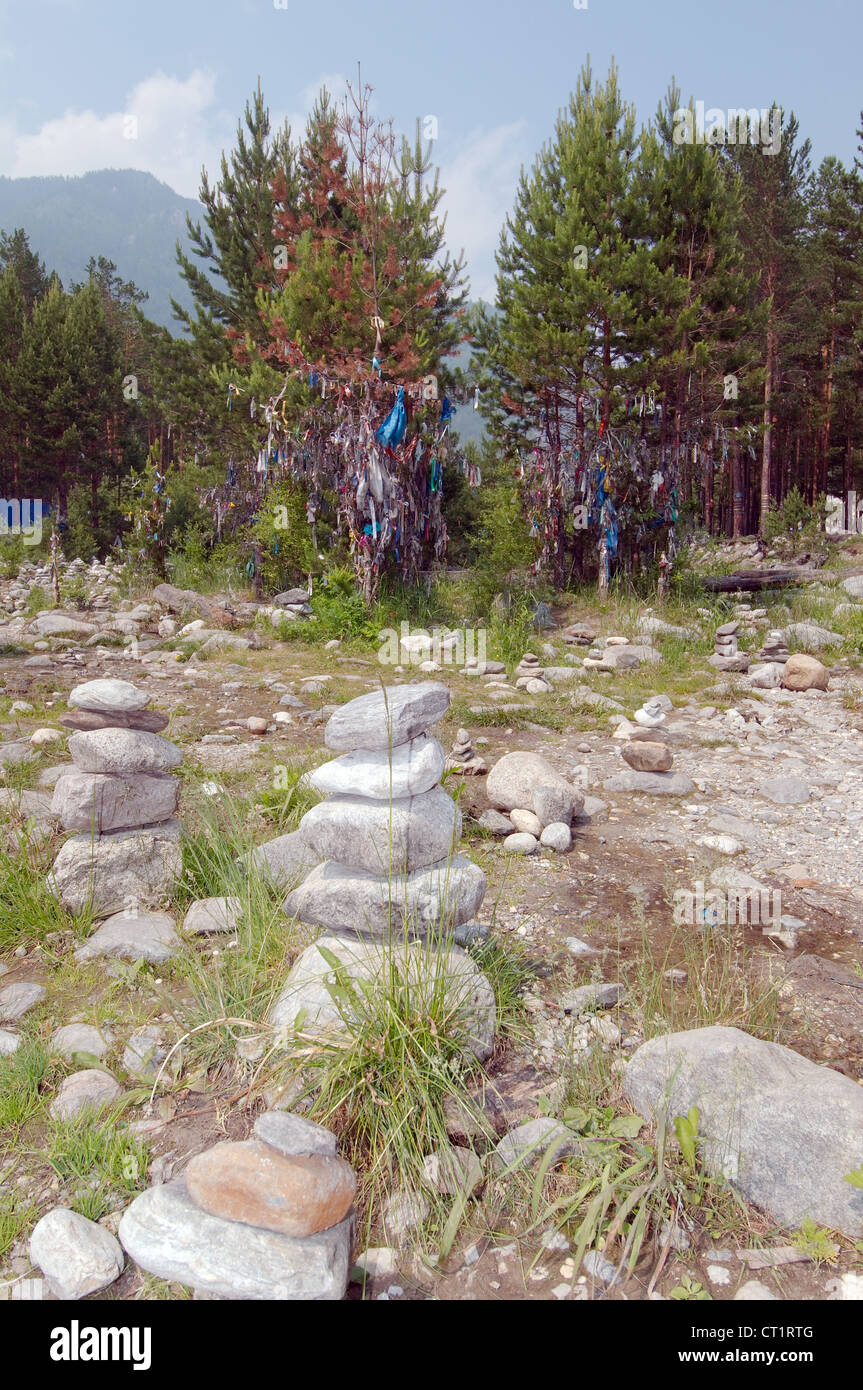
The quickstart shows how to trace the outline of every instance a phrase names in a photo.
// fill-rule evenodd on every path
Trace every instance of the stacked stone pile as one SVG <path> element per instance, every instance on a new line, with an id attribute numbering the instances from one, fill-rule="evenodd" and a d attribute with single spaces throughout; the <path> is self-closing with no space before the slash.
<path id="1" fill-rule="evenodd" d="M 180 749 L 156 732 L 167 724 L 165 716 L 146 709 L 150 697 L 127 681 L 101 678 L 76 687 L 69 696 L 70 713 L 60 718 L 64 725 L 75 730 L 67 742 L 74 766 L 56 781 L 51 810 L 66 830 L 74 832 L 56 857 L 52 875 L 54 890 L 71 912 L 81 912 L 90 900 L 94 911 L 100 915 L 136 907 L 156 907 L 168 894 L 180 872 L 179 825 L 174 818 L 178 802 L 179 780 L 170 774 L 182 761 Z"/>
<path id="2" fill-rule="evenodd" d="M 432 682 L 391 687 L 353 700 L 332 714 L 324 733 L 328 747 L 344 754 L 311 773 L 308 781 L 327 798 L 305 815 L 295 836 L 310 857 L 321 861 L 286 899 L 285 910 L 301 920 L 335 931 L 383 936 L 406 925 L 413 936 L 469 921 L 480 907 L 485 889 L 485 876 L 477 866 L 453 852 L 461 835 L 462 817 L 451 797 L 438 785 L 445 766 L 445 753 L 439 742 L 427 730 L 446 713 L 451 697 L 445 685 Z"/>
<path id="3" fill-rule="evenodd" d="M 474 753 L 469 733 L 465 728 L 459 728 L 452 750 L 446 762 L 446 769 L 460 775 L 481 775 L 487 771 L 487 764 L 482 758 Z"/>
<path id="4" fill-rule="evenodd" d="M 268 1112 L 258 1117 L 251 1140 L 221 1143 L 192 1159 L 181 1177 L 146 1190 L 125 1211 L 118 1230 L 119 1241 L 130 1257 L 142 1268 L 163 1279 L 182 1283 L 204 1296 L 229 1299 L 258 1300 L 336 1301 L 344 1297 L 347 1288 L 355 1224 L 352 1207 L 357 1181 L 351 1166 L 337 1155 L 335 1135 L 309 1121 L 289 1113 Z"/>
<path id="5" fill-rule="evenodd" d="M 784 667 L 789 658 L 789 653 L 784 633 L 778 630 L 770 630 L 767 635 L 756 664 L 750 668 L 748 674 L 750 687 L 757 689 L 776 689 L 781 685 Z"/>
<path id="6" fill-rule="evenodd" d="M 535 694 L 548 693 L 552 687 L 545 681 L 543 671 L 536 654 L 532 652 L 525 652 L 515 672 L 515 681 L 516 689 L 524 690 L 529 694 Z"/>
<path id="7" fill-rule="evenodd" d="M 715 653 L 708 658 L 709 663 L 718 669 L 725 671 L 747 671 L 749 666 L 749 657 L 747 653 L 740 653 L 738 644 L 739 620 L 735 620 L 721 626 L 717 629 L 715 641 Z"/>
<path id="8" fill-rule="evenodd" d="M 767 635 L 758 658 L 760 664 L 774 663 L 782 665 L 788 660 L 789 652 L 783 633 L 779 630 L 770 630 Z"/>
<path id="9" fill-rule="evenodd" d="M 291 621 L 308 619 L 312 613 L 307 590 L 297 588 L 279 594 L 273 599 L 270 607 L 266 610 L 276 623 L 283 618 Z"/>
<path id="10" fill-rule="evenodd" d="M 598 635 L 592 627 L 585 623 L 575 623 L 564 629 L 562 635 L 565 645 L 586 646 L 591 646 Z"/>

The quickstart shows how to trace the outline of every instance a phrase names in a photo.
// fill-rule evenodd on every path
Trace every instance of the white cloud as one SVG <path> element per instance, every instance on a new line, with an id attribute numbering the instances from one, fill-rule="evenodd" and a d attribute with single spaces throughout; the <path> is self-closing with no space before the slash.
<path id="1" fill-rule="evenodd" d="M 90 110 L 68 110 L 60 117 L 46 122 L 34 133 L 22 133 L 7 119 L 0 128 L 0 172 L 12 177 L 47 175 L 77 175 L 104 168 L 133 168 L 151 172 L 184 196 L 197 197 L 202 163 L 212 173 L 217 172 L 222 142 L 213 139 L 212 125 L 222 125 L 222 117 L 214 118 L 215 79 L 212 75 L 196 69 L 185 81 L 158 72 L 134 86 L 123 110 L 101 116 Z M 230 143 L 231 134 L 226 126 L 224 143 Z"/>
<path id="2" fill-rule="evenodd" d="M 526 122 L 520 121 L 471 134 L 465 141 L 461 152 L 441 167 L 441 186 L 445 191 L 440 210 L 447 214 L 446 234 L 448 246 L 454 255 L 464 250 L 470 277 L 472 298 L 493 301 L 495 296 L 495 270 L 494 255 L 506 216 L 512 209 L 522 166 L 529 161 Z"/>

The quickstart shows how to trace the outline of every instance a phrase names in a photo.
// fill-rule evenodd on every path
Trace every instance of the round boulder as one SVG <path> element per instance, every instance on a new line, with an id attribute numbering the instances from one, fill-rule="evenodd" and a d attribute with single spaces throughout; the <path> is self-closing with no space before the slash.
<path id="1" fill-rule="evenodd" d="M 806 654 L 796 654 L 790 656 L 784 667 L 782 677 L 782 686 L 789 691 L 803 692 L 812 689 L 823 691 L 828 689 L 829 673 L 826 667 L 817 659 Z"/>
<path id="2" fill-rule="evenodd" d="M 529 752 L 513 752 L 503 756 L 490 771 L 487 781 L 487 792 L 490 803 L 496 809 L 509 812 L 515 809 L 533 809 L 542 825 L 559 822 L 570 823 L 573 817 L 581 812 L 584 802 L 582 793 L 558 773 L 547 760 L 537 754 Z"/>

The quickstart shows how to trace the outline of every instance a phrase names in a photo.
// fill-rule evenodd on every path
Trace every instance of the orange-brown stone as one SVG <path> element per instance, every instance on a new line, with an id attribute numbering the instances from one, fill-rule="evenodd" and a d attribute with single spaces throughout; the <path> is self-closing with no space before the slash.
<path id="1" fill-rule="evenodd" d="M 643 772 L 663 772 L 671 769 L 673 762 L 671 751 L 667 746 L 659 742 L 647 741 L 636 741 L 622 746 L 621 752 L 624 761 L 635 770 Z"/>
<path id="2" fill-rule="evenodd" d="M 809 655 L 800 653 L 790 656 L 783 669 L 782 686 L 789 691 L 805 691 L 811 689 L 827 691 L 829 681 L 829 672 L 820 661 Z"/>
<path id="3" fill-rule="evenodd" d="M 184 1175 L 189 1195 L 198 1206 L 210 1214 L 294 1237 L 305 1237 L 325 1230 L 341 1222 L 351 1209 L 357 1181 L 350 1164 L 335 1155 L 284 1156 L 266 1144 L 251 1140 L 221 1143 L 190 1161 Z"/>

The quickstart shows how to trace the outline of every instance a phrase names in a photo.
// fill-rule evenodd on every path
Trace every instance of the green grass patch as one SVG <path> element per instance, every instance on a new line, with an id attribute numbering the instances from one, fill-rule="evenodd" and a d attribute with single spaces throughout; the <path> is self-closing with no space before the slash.
<path id="1" fill-rule="evenodd" d="M 88 913 L 72 917 L 50 891 L 47 881 L 53 859 L 52 850 L 46 844 L 12 849 L 0 843 L 0 951 L 10 951 L 19 946 L 43 941 L 49 933 L 73 930 L 78 935 L 87 936 L 94 925 L 92 915 Z"/>
<path id="2" fill-rule="evenodd" d="M 11 1248 L 22 1233 L 30 1228 L 36 1221 L 38 1214 L 36 1207 L 27 1199 L 11 1194 L 0 1194 L 0 1261 Z"/>
<path id="3" fill-rule="evenodd" d="M 49 1078 L 56 1069 L 44 1043 L 32 1033 L 23 1036 L 19 1048 L 10 1056 L 0 1059 L 0 1152 L 14 1141 L 22 1128 L 39 1113 L 43 1106 Z"/>
<path id="4" fill-rule="evenodd" d="M 97 1221 L 108 1212 L 127 1204 L 132 1197 L 146 1187 L 148 1155 L 146 1147 L 120 1125 L 117 1114 L 103 1114 L 95 1118 L 92 1112 L 83 1114 L 68 1122 L 53 1122 L 46 1139 L 46 1161 L 64 1184 L 70 1185 L 72 1190 L 68 1200 L 72 1208 L 92 1221 Z"/>

